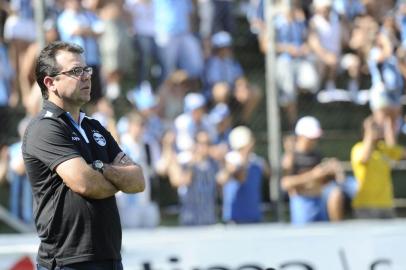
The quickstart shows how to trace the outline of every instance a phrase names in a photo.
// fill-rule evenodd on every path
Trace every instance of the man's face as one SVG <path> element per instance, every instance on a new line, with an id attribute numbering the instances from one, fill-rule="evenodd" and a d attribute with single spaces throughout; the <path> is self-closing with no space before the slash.
<path id="1" fill-rule="evenodd" d="M 311 150 L 315 149 L 319 141 L 319 139 L 317 138 L 308 138 L 304 136 L 298 136 L 298 141 L 301 141 L 304 146 L 304 147 L 307 151 L 311 151 Z"/>
<path id="2" fill-rule="evenodd" d="M 207 132 L 199 132 L 196 137 L 195 148 L 196 146 L 196 152 L 202 156 L 205 157 L 207 157 L 209 153 L 209 149 L 211 145 L 210 138 Z"/>
<path id="3" fill-rule="evenodd" d="M 82 105 L 90 101 L 91 85 L 91 75 L 85 72 L 81 76 L 77 76 L 71 73 L 60 74 L 54 77 L 54 88 L 49 91 L 56 95 L 63 100 L 76 105 Z M 79 67 L 85 67 L 86 65 L 82 56 L 78 54 L 73 53 L 66 51 L 61 51 L 57 53 L 55 58 L 60 68 L 60 72 L 59 73 L 71 71 L 73 69 Z"/>
<path id="4" fill-rule="evenodd" d="M 192 117 L 194 121 L 199 122 L 201 121 L 204 115 L 205 110 L 203 109 L 205 108 L 201 107 L 196 109 L 191 112 L 192 113 Z"/>

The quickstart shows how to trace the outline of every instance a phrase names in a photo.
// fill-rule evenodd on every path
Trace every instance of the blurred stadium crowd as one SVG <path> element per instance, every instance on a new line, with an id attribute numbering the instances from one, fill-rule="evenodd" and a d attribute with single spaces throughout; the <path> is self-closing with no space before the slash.
<path id="1" fill-rule="evenodd" d="M 46 43 L 58 40 L 73 42 L 84 47 L 86 63 L 93 68 L 92 83 L 92 102 L 85 108 L 88 115 L 99 120 L 112 134 L 127 154 L 143 167 L 148 183 L 145 193 L 133 195 L 121 193 L 116 196 L 124 227 L 153 227 L 159 225 L 161 217 L 159 200 L 171 194 L 153 193 L 156 182 L 168 182 L 176 193 L 180 225 L 201 225 L 218 223 L 250 223 L 264 221 L 264 183 L 270 179 L 269 161 L 255 153 L 256 137 L 250 125 L 264 96 L 263 83 L 250 79 L 237 57 L 241 52 L 233 49 L 234 37 L 256 36 L 259 51 L 266 55 L 269 29 L 264 17 L 264 0 L 50 0 L 45 2 L 46 18 L 43 24 Z M 274 65 L 280 105 L 294 134 L 284 139 L 283 177 L 280 182 L 290 206 L 290 220 L 295 224 L 344 219 L 346 201 L 351 200 L 356 218 L 394 218 L 393 199 L 389 161 L 404 158 L 403 148 L 397 144 L 397 136 L 403 126 L 402 113 L 404 81 L 406 77 L 406 2 L 391 0 L 278 0 L 271 8 L 275 33 L 276 61 Z M 18 132 L 21 137 L 30 118 L 40 110 L 42 98 L 33 74 L 38 47 L 34 17 L 34 0 L 2 0 L 1 4 L 0 69 L 0 107 L 12 110 L 22 107 L 26 116 L 18 123 Z M 363 105 L 369 104 L 372 114 L 359 126 L 364 126 L 363 141 L 354 146 L 350 156 L 355 177 L 346 175 L 337 158 L 324 158 L 317 148 L 317 142 L 324 132 L 318 120 L 310 116 L 298 118 L 298 97 L 304 92 L 315 97 L 314 102 L 322 103 L 340 101 Z M 0 156 L 0 178 L 10 184 L 10 212 L 24 222 L 32 223 L 32 198 L 21 155 L 21 142 L 17 140 L 11 145 L 2 142 Z M 249 25 L 247 33 L 241 33 L 236 16 L 243 14 Z"/>

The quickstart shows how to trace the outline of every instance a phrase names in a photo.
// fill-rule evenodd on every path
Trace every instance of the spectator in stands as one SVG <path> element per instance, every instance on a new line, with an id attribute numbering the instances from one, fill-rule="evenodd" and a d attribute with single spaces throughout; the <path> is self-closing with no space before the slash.
<path id="1" fill-rule="evenodd" d="M 177 70 L 170 75 L 159 88 L 158 93 L 158 98 L 159 102 L 158 107 L 158 114 L 164 119 L 165 123 L 172 124 L 175 118 L 183 112 L 183 103 L 185 95 L 190 91 L 189 83 L 190 79 L 185 71 L 181 70 Z"/>
<path id="2" fill-rule="evenodd" d="M 209 57 L 210 55 L 211 45 L 211 41 L 210 41 L 212 33 L 213 26 L 213 22 L 214 10 L 212 0 L 197 0 L 197 6 L 199 25 L 199 36 L 201 40 L 203 48 L 204 57 L 205 59 Z"/>
<path id="3" fill-rule="evenodd" d="M 358 189 L 353 202 L 354 213 L 357 218 L 376 218 L 383 219 L 395 217 L 393 197 L 393 190 L 391 174 L 391 166 L 390 161 L 398 160 L 405 157 L 405 153 L 404 148 L 397 143 L 394 121 L 388 116 L 384 118 L 382 123 L 377 122 L 372 115 L 364 120 L 363 125 L 363 140 L 354 145 L 351 151 L 351 163 L 357 182 Z"/>
<path id="4" fill-rule="evenodd" d="M 176 134 L 176 142 L 177 150 L 181 152 L 187 150 L 193 145 L 194 139 L 198 131 L 206 131 L 209 135 L 211 141 L 213 141 L 216 135 L 216 131 L 214 127 L 210 122 L 210 120 L 205 110 L 206 102 L 203 95 L 199 93 L 190 93 L 185 96 L 184 101 L 184 113 L 180 115 L 175 119 L 174 126 Z"/>
<path id="5" fill-rule="evenodd" d="M 6 20 L 4 27 L 4 40 L 9 43 L 9 50 L 10 62 L 17 75 L 12 78 L 14 80 L 9 99 L 10 105 L 15 106 L 20 102 L 24 103 L 28 100 L 29 89 L 23 88 L 21 84 L 20 71 L 21 65 L 23 65 L 25 52 L 31 43 L 35 41 L 36 36 L 36 32 L 34 19 L 33 2 L 32 0 L 12 0 L 10 3 L 10 13 Z"/>
<path id="6" fill-rule="evenodd" d="M 209 114 L 209 118 L 211 122 L 216 128 L 216 138 L 213 143 L 215 144 L 224 143 L 228 145 L 228 140 L 229 134 L 231 130 L 231 123 L 232 121 L 229 107 L 225 104 L 223 103 L 219 103 L 211 110 Z"/>
<path id="7" fill-rule="evenodd" d="M 21 65 L 20 72 L 20 81 L 21 87 L 27 91 L 27 98 L 24 104 L 26 110 L 32 117 L 36 113 L 40 111 L 42 107 L 40 103 L 42 102 L 40 91 L 35 81 L 35 65 L 39 52 L 39 42 L 34 42 L 29 45 L 24 55 L 24 60 Z M 48 44 L 59 39 L 59 35 L 57 30 L 56 21 L 52 19 L 46 19 L 43 24 L 43 28 L 45 37 L 45 43 Z"/>
<path id="8" fill-rule="evenodd" d="M 401 2 L 398 4 L 397 21 L 397 25 L 399 29 L 401 42 L 401 46 L 406 47 L 406 4 L 405 2 Z"/>
<path id="9" fill-rule="evenodd" d="M 398 61 L 394 53 L 394 48 L 388 36 L 384 32 L 379 32 L 376 37 L 374 46 L 370 51 L 368 61 L 368 65 L 371 76 L 372 85 L 370 91 L 370 106 L 373 113 L 374 117 L 378 124 L 382 125 L 384 116 L 389 114 L 394 122 L 398 121 L 401 115 L 401 97 L 403 93 L 404 82 L 398 66 Z"/>
<path id="10" fill-rule="evenodd" d="M 157 146 L 145 140 L 144 131 L 145 120 L 138 113 L 130 112 L 126 117 L 128 120 L 128 130 L 121 137 L 121 147 L 134 161 L 142 167 L 146 184 L 145 189 L 142 193 L 134 194 L 128 194 L 121 192 L 117 195 L 117 202 L 120 213 L 121 220 L 124 227 L 154 227 L 158 225 L 160 220 L 159 213 L 159 209 L 156 203 L 151 200 L 151 180 L 154 168 L 151 168 L 149 160 L 157 158 L 150 155 L 156 151 L 147 151 Z"/>
<path id="11" fill-rule="evenodd" d="M 265 16 L 265 9 L 264 0 L 250 0 L 250 5 L 248 6 L 247 17 L 250 27 L 250 32 L 257 36 L 258 43 L 260 52 L 266 55 L 268 48 L 267 44 L 268 38 L 267 29 L 266 25 Z"/>
<path id="12" fill-rule="evenodd" d="M 217 182 L 222 186 L 223 194 L 223 202 L 222 213 L 223 221 L 230 223 L 251 223 L 260 222 L 263 216 L 261 208 L 262 200 L 262 189 L 263 179 L 269 175 L 269 167 L 265 161 L 256 155 L 253 151 L 255 143 L 254 137 L 252 132 L 247 126 L 238 126 L 230 132 L 229 139 L 232 150 L 225 157 L 225 166 L 220 171 L 217 176 Z"/>
<path id="13" fill-rule="evenodd" d="M 226 102 L 230 103 L 230 107 L 233 111 L 234 120 L 238 124 L 245 124 L 249 122 L 251 116 L 261 97 L 260 89 L 254 85 L 248 82 L 247 78 L 245 77 L 240 63 L 234 58 L 232 48 L 231 50 L 232 38 L 229 33 L 223 31 L 215 34 L 212 38 L 213 54 L 208 60 L 205 69 L 205 77 L 204 79 L 206 87 L 205 95 L 208 100 L 212 100 L 215 99 L 214 102 Z M 227 83 L 228 87 L 224 86 L 223 83 Z"/>
<path id="14" fill-rule="evenodd" d="M 246 77 L 242 77 L 237 80 L 233 91 L 233 95 L 230 104 L 230 108 L 232 109 L 233 123 L 235 125 L 248 125 L 252 119 L 252 115 L 257 108 L 262 97 L 262 93 L 259 87 L 249 82 Z"/>
<path id="15" fill-rule="evenodd" d="M 317 143 L 323 132 L 318 120 L 311 116 L 306 116 L 299 119 L 296 125 L 295 130 L 296 137 L 285 142 L 285 152 L 282 163 L 285 175 L 281 180 L 282 189 L 287 192 L 289 196 L 291 223 L 297 225 L 303 225 L 311 222 L 320 221 L 334 221 L 341 220 L 343 216 L 343 207 L 344 198 L 343 194 L 339 188 L 333 181 L 345 181 L 344 172 L 337 159 L 332 158 L 323 160 L 321 153 L 317 149 Z"/>
<path id="16" fill-rule="evenodd" d="M 171 129 L 169 129 L 164 132 L 161 142 L 162 148 L 161 154 L 156 166 L 156 171 L 159 176 L 169 179 L 171 183 L 176 183 L 180 181 L 179 176 L 180 178 L 180 166 L 178 166 L 178 161 L 176 149 L 176 133 Z"/>
<path id="17" fill-rule="evenodd" d="M 342 69 L 346 70 L 349 78 L 347 88 L 353 101 L 358 104 L 364 104 L 368 102 L 368 95 L 365 95 L 366 91 L 358 91 L 361 89 L 365 89 L 371 87 L 368 84 L 368 79 L 370 75 L 367 63 L 368 61 L 369 53 L 375 42 L 375 38 L 379 28 L 377 23 L 371 16 L 363 15 L 355 18 L 352 24 L 352 28 L 350 32 L 350 37 L 348 45 L 347 52 L 343 57 L 340 64 L 341 64 Z"/>
<path id="18" fill-rule="evenodd" d="M 231 120 L 232 122 L 230 111 L 227 105 L 223 103 L 219 103 L 210 111 L 209 115 L 209 119 L 212 124 L 216 129 L 216 136 L 214 140 L 213 139 L 213 144 L 210 150 L 210 155 L 216 160 L 222 164 L 224 163 L 224 157 L 230 149 L 229 142 L 229 136 L 231 129 Z"/>
<path id="19" fill-rule="evenodd" d="M 130 16 L 123 7 L 123 0 L 116 0 L 107 2 L 99 8 L 99 14 L 104 26 L 104 30 L 98 39 L 100 50 L 102 73 L 106 83 L 106 96 L 112 100 L 118 98 L 121 93 L 122 83 L 123 77 L 134 74 L 134 68 L 135 56 L 131 38 L 129 33 L 130 27 Z"/>
<path id="20" fill-rule="evenodd" d="M 366 13 L 365 7 L 362 0 L 335 0 L 333 3 L 333 7 L 336 12 L 344 19 L 346 23 L 346 27 L 351 27 L 350 25 L 354 20 L 357 16 L 364 14 Z"/>
<path id="21" fill-rule="evenodd" d="M 26 128 L 31 118 L 27 117 L 22 119 L 19 123 L 18 127 L 18 131 L 20 139 L 19 141 L 9 146 L 9 157 L 10 157 L 8 173 L 8 178 L 10 182 L 10 192 L 9 199 L 10 211 L 12 215 L 16 218 L 20 219 L 23 223 L 31 224 L 33 220 L 33 214 L 32 203 L 33 201 L 32 192 L 29 180 L 27 176 L 21 150 L 22 143 L 22 139 Z"/>
<path id="22" fill-rule="evenodd" d="M 227 32 L 223 31 L 217 33 L 213 35 L 211 40 L 212 46 L 212 55 L 208 60 L 205 69 L 204 81 L 205 81 L 207 91 L 211 91 L 211 90 L 215 84 L 221 82 L 225 82 L 229 84 L 230 89 L 233 89 L 236 80 L 244 75 L 243 70 L 239 62 L 234 58 L 232 48 L 232 36 Z M 211 93 L 209 92 L 206 96 L 211 98 Z"/>
<path id="23" fill-rule="evenodd" d="M 231 95 L 231 91 L 233 91 L 229 88 L 231 87 L 228 83 L 224 81 L 225 82 L 218 82 L 214 84 L 211 90 L 211 93 L 206 92 L 206 98 L 209 98 L 213 106 L 223 103 L 228 104 L 230 103 Z"/>
<path id="24" fill-rule="evenodd" d="M 250 0 L 247 12 L 247 18 L 249 22 L 250 26 L 250 29 L 253 34 L 259 35 L 263 35 L 265 31 L 265 13 L 264 0 Z"/>
<path id="25" fill-rule="evenodd" d="M 276 50 L 278 54 L 275 69 L 277 86 L 280 92 L 280 103 L 286 112 L 289 124 L 293 126 L 297 119 L 297 96 L 299 90 L 307 90 L 314 93 L 318 90 L 318 76 L 314 66 L 308 59 L 309 53 L 309 49 L 306 42 L 307 36 L 307 28 L 303 10 L 300 7 L 298 2 L 279 14 L 275 17 L 276 45 Z"/>
<path id="26" fill-rule="evenodd" d="M 203 68 L 203 52 L 198 40 L 191 32 L 191 25 L 190 17 L 193 9 L 192 0 L 153 0 L 155 24 L 155 40 L 158 47 L 160 60 L 162 67 L 162 74 L 161 83 L 174 71 L 178 68 L 184 69 L 191 78 L 200 78 Z"/>
<path id="27" fill-rule="evenodd" d="M 158 101 L 153 92 L 150 83 L 147 81 L 143 81 L 139 86 L 132 90 L 127 93 L 127 99 L 134 105 L 137 110 L 145 120 L 145 127 L 144 134 L 152 140 L 156 141 L 157 145 L 160 142 L 165 130 L 165 126 L 161 118 L 158 114 Z"/>
<path id="28" fill-rule="evenodd" d="M 12 79 L 14 75 L 14 71 L 9 60 L 7 47 L 6 46 L 2 41 L 0 38 L 0 70 L 1 68 L 0 77 L 0 107 L 5 107 L 9 105 L 9 100 L 11 92 L 12 86 Z"/>
<path id="29" fill-rule="evenodd" d="M 95 102 L 102 97 L 103 93 L 100 74 L 100 54 L 97 39 L 102 33 L 104 27 L 102 23 L 95 13 L 85 9 L 82 5 L 80 0 L 66 0 L 64 4 L 64 11 L 58 16 L 57 25 L 61 40 L 74 43 L 86 49 L 85 58 L 86 64 L 93 68 L 93 74 L 91 78 L 92 89 L 91 93 L 91 97 L 92 102 Z"/>
<path id="30" fill-rule="evenodd" d="M 388 14 L 388 12 L 394 8 L 395 1 L 391 0 L 382 0 L 378 1 L 370 0 L 362 0 L 365 8 L 366 13 L 374 18 L 374 20 L 380 23 L 382 22 L 384 17 Z M 397 1 L 395 2 L 399 2 L 401 1 Z"/>
<path id="31" fill-rule="evenodd" d="M 216 33 L 220 31 L 225 31 L 230 33 L 233 32 L 234 24 L 234 20 L 233 9 L 235 4 L 235 0 L 212 0 L 213 4 L 214 13 L 213 20 L 214 18 L 213 25 L 213 33 Z"/>
<path id="32" fill-rule="evenodd" d="M 216 180 L 216 174 L 218 170 L 218 164 L 210 157 L 209 152 L 211 144 L 211 139 L 208 133 L 202 130 L 196 133 L 195 138 L 190 152 L 183 152 L 177 156 L 180 168 L 180 175 L 176 178 L 170 178 L 172 185 L 178 188 L 179 199 L 181 204 L 180 215 L 180 225 L 207 225 L 217 223 L 216 210 L 217 187 Z M 174 166 L 175 164 L 170 165 Z"/>
<path id="33" fill-rule="evenodd" d="M 343 33 L 344 31 L 341 27 L 340 21 L 337 13 L 332 10 L 332 0 L 313 0 L 313 6 L 315 12 L 310 21 L 309 45 L 316 57 L 319 71 L 323 84 L 322 86 L 327 90 L 332 90 L 336 89 L 335 82 L 337 70 L 337 66 L 340 60 L 341 51 L 341 47 L 343 40 Z"/>
<path id="34" fill-rule="evenodd" d="M 158 61 L 157 50 L 155 39 L 155 22 L 153 2 L 152 0 L 126 0 L 125 7 L 132 16 L 132 34 L 136 50 L 139 52 L 137 56 L 137 75 L 136 77 L 137 83 L 142 83 L 143 81 L 150 80 L 151 70 L 152 65 Z"/>

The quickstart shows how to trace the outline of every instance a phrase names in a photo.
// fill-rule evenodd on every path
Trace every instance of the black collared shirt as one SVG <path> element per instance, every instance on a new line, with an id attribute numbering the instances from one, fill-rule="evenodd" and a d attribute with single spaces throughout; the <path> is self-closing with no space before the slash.
<path id="1" fill-rule="evenodd" d="M 49 101 L 45 101 L 43 110 L 29 125 L 24 136 L 22 149 L 26 169 L 32 186 L 34 198 L 34 211 L 35 223 L 41 242 L 37 258 L 40 265 L 50 268 L 52 264 L 65 265 L 81 262 L 114 259 L 121 259 L 120 253 L 121 243 L 121 226 L 115 197 L 98 200 L 86 198 L 72 191 L 62 180 L 55 170 L 58 165 L 67 160 L 77 157 L 81 157 L 89 164 L 98 159 L 110 164 L 121 150 L 109 132 L 96 120 L 86 117 L 81 121 L 81 126 L 86 134 L 88 142 L 70 120 L 66 112 Z"/>

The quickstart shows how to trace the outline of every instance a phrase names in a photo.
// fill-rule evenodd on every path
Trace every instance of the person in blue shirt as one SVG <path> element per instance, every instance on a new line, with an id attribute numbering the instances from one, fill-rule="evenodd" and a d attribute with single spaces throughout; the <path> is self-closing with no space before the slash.
<path id="1" fill-rule="evenodd" d="M 158 49 L 158 53 L 162 67 L 161 83 L 174 71 L 178 68 L 185 70 L 191 78 L 200 78 L 203 68 L 203 52 L 198 40 L 191 32 L 190 20 L 190 16 L 193 10 L 192 0 L 153 0 L 153 4 L 155 17 L 155 39 Z"/>
<path id="2" fill-rule="evenodd" d="M 218 183 L 222 186 L 223 194 L 223 198 L 222 217 L 224 222 L 229 223 L 254 223 L 262 221 L 263 215 L 261 210 L 262 198 L 262 189 L 263 179 L 269 175 L 269 168 L 266 162 L 255 154 L 253 150 L 255 143 L 253 135 L 250 129 L 245 126 L 238 126 L 232 130 L 229 137 L 230 145 L 233 150 L 226 154 L 225 159 L 225 167 L 221 169 L 217 176 Z"/>
<path id="3" fill-rule="evenodd" d="M 181 225 L 209 225 L 217 222 L 216 209 L 217 190 L 216 175 L 218 169 L 218 165 L 216 161 L 210 157 L 211 138 L 206 131 L 198 131 L 195 137 L 189 153 L 182 152 L 183 157 L 178 156 L 178 160 L 180 168 L 180 172 L 179 176 L 170 178 L 172 185 L 178 188 L 178 194 L 180 202 L 180 214 L 179 219 Z"/>
<path id="4" fill-rule="evenodd" d="M 13 77 L 13 69 L 9 60 L 8 56 L 8 52 L 6 47 L 5 44 L 0 41 L 0 95 L 0 107 L 7 106 L 8 106 L 11 89 L 11 81 Z"/>
<path id="5" fill-rule="evenodd" d="M 236 124 L 244 124 L 249 122 L 253 112 L 257 106 L 261 98 L 262 94 L 259 87 L 249 82 L 245 75 L 242 67 L 238 60 L 233 56 L 232 44 L 233 40 L 231 36 L 228 32 L 222 31 L 212 35 L 212 44 L 213 50 L 212 54 L 206 63 L 203 81 L 204 81 L 204 93 L 207 100 L 217 102 L 219 101 L 229 103 Z M 218 90 L 225 87 L 229 89 L 225 93 L 226 97 L 221 100 L 216 100 L 218 97 Z"/>
<path id="6" fill-rule="evenodd" d="M 230 88 L 233 88 L 236 80 L 244 76 L 244 73 L 241 64 L 234 58 L 232 48 L 232 44 L 233 40 L 231 36 L 228 32 L 222 31 L 213 35 L 211 41 L 213 50 L 212 54 L 207 61 L 205 68 L 204 79 L 206 92 L 206 96 L 211 97 L 211 92 L 213 87 L 216 83 L 220 83 L 224 82 L 228 84 Z"/>
<path id="7" fill-rule="evenodd" d="M 318 76 L 314 66 L 309 58 L 310 54 L 309 48 L 306 40 L 308 31 L 303 10 L 298 6 L 292 6 L 276 16 L 274 20 L 275 25 L 276 47 L 277 56 L 276 63 L 276 84 L 280 94 L 280 102 L 287 116 L 290 125 L 293 125 L 297 117 L 297 98 L 299 90 L 305 90 L 313 93 L 318 90 Z"/>
<path id="8" fill-rule="evenodd" d="M 223 31 L 232 32 L 234 28 L 235 20 L 233 13 L 233 9 L 235 4 L 236 4 L 234 0 L 212 0 L 213 4 L 214 13 L 213 24 L 213 33 L 220 31 Z"/>

